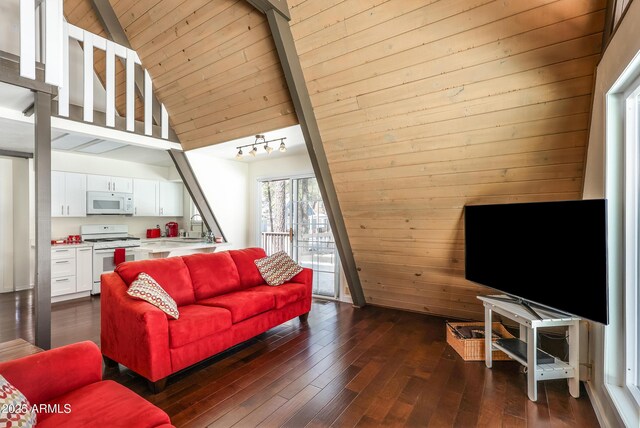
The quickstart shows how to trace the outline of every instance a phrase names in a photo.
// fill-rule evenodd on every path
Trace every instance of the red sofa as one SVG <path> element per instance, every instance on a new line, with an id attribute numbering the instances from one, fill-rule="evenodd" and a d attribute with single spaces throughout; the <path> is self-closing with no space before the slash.
<path id="1" fill-rule="evenodd" d="M 128 262 L 120 264 L 113 273 L 103 274 L 101 280 L 101 349 L 107 365 L 120 363 L 147 379 L 152 390 L 156 392 L 163 389 L 168 376 L 253 337 L 297 316 L 304 322 L 311 306 L 312 270 L 306 268 L 287 283 L 274 287 L 266 285 L 255 264 L 255 260 L 266 256 L 261 247 L 224 252 Z M 127 288 L 142 271 L 152 276 L 177 303 L 180 315 L 178 320 L 171 319 L 159 309 L 147 302 L 131 298 L 126 294 Z"/>
<path id="2" fill-rule="evenodd" d="M 49 405 L 37 414 L 37 427 L 81 427 L 85 428 L 120 427 L 159 427 L 168 428 L 173 427 L 167 414 L 163 411 L 125 387 L 115 382 L 102 380 L 102 362 L 100 350 L 94 343 L 88 341 L 69 345 L 6 362 L 0 364 L 0 374 L 24 394 L 32 406 Z"/>

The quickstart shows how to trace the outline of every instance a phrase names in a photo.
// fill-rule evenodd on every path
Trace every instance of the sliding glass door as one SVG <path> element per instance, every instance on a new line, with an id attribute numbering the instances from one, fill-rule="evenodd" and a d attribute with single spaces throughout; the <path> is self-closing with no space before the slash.
<path id="1" fill-rule="evenodd" d="M 335 242 L 315 177 L 303 177 L 261 181 L 259 190 L 260 204 L 260 221 L 261 243 L 268 255 L 280 251 L 285 251 L 302 266 L 314 269 L 313 293 L 318 296 L 338 298 L 339 264 Z"/>

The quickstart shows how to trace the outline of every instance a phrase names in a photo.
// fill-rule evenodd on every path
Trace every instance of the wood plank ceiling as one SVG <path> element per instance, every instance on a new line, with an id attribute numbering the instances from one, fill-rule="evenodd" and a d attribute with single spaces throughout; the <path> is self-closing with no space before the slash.
<path id="1" fill-rule="evenodd" d="M 488 203 L 580 199 L 594 69 L 600 55 L 606 0 L 330 0 L 288 0 L 292 16 L 291 27 L 314 106 L 367 302 L 448 316 L 482 318 L 482 308 L 474 296 L 491 291 L 464 281 L 463 206 L 467 203 Z M 153 77 L 158 98 L 167 106 L 173 126 L 186 150 L 297 123 L 265 18 L 241 0 L 140 0 L 110 0 L 134 47 Z"/>
<path id="2" fill-rule="evenodd" d="M 184 149 L 193 149 L 296 124 L 296 118 L 265 16 L 258 12 L 244 0 L 139 0 L 135 2 L 123 0 L 110 0 L 132 46 L 137 52 L 153 79 L 156 96 L 165 104 L 173 127 Z"/>

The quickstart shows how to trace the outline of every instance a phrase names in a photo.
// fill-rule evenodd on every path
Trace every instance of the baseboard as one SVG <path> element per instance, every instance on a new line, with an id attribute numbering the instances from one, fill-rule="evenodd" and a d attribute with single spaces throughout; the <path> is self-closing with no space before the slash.
<path id="1" fill-rule="evenodd" d="M 614 420 L 610 417 L 611 413 L 617 414 L 614 404 L 610 402 L 606 403 L 602 401 L 609 401 L 607 397 L 602 394 L 607 394 L 606 392 L 598 393 L 591 382 L 584 382 L 585 388 L 599 423 L 601 427 L 624 427 L 624 423 L 614 416 Z"/>

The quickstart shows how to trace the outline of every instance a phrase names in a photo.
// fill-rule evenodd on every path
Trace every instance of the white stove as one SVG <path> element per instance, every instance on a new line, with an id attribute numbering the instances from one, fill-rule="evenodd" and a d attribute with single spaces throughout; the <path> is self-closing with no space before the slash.
<path id="1" fill-rule="evenodd" d="M 100 277 L 102 273 L 112 272 L 115 268 L 115 250 L 121 248 L 125 249 L 125 260 L 128 261 L 136 260 L 138 255 L 134 248 L 140 247 L 140 238 L 128 236 L 128 225 L 81 225 L 81 233 L 83 241 L 88 242 L 93 244 L 93 283 L 92 294 L 100 294 Z"/>

